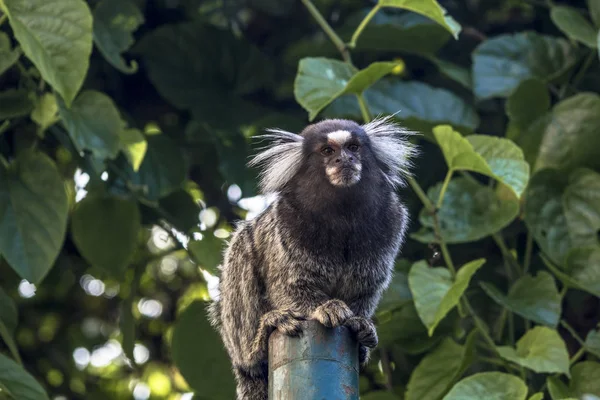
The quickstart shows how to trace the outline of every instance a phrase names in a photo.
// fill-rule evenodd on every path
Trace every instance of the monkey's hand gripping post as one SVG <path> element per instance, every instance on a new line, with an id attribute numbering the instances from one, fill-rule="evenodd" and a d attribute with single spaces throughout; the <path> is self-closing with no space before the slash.
<path id="1" fill-rule="evenodd" d="M 287 336 L 277 331 L 273 332 L 269 339 L 268 363 L 269 367 L 268 387 L 269 400 L 359 400 L 359 381 L 358 346 L 347 327 L 327 328 L 316 321 L 302 321 L 303 330 L 300 336 L 294 337 Z"/>

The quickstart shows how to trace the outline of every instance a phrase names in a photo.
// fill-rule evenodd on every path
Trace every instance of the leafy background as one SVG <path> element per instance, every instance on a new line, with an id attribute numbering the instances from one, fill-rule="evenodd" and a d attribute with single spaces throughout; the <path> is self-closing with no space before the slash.
<path id="1" fill-rule="evenodd" d="M 600 65 L 598 55 L 600 1 L 484 0 L 372 0 L 287 0 L 0 0 L 0 399 L 233 399 L 232 376 L 218 337 L 205 320 L 204 307 L 214 287 L 221 250 L 236 220 L 254 217 L 270 200 L 256 194 L 256 171 L 244 167 L 256 144 L 251 137 L 272 126 L 294 131 L 323 117 L 347 117 L 363 123 L 378 115 L 393 114 L 407 128 L 418 132 L 414 175 L 400 192 L 413 215 L 410 236 L 397 263 L 395 278 L 375 314 L 381 342 L 359 383 L 363 399 L 590 399 L 600 395 L 600 243 Z"/>

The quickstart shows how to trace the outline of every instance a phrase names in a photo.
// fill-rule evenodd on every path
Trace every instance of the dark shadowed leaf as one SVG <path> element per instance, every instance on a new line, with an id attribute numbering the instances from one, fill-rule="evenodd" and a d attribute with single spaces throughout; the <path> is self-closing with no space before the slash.
<path id="1" fill-rule="evenodd" d="M 591 23 L 584 17 L 580 11 L 571 7 L 563 6 L 553 6 L 551 9 L 551 18 L 554 23 L 565 35 L 571 39 L 582 43 L 589 47 L 593 48 L 597 48 L 597 31 Z"/>
<path id="2" fill-rule="evenodd" d="M 14 65 L 20 56 L 21 52 L 20 48 L 13 49 L 8 35 L 4 32 L 0 32 L 0 76 L 13 65 Z"/>
<path id="3" fill-rule="evenodd" d="M 536 326 L 525 333 L 517 342 L 516 349 L 508 346 L 501 346 L 497 347 L 498 353 L 505 359 L 532 370 L 539 373 L 558 373 L 569 374 L 569 355 L 565 344 L 563 340 L 556 330 L 546 327 L 540 326 Z"/>
<path id="4" fill-rule="evenodd" d="M 549 111 L 551 104 L 550 96 L 546 85 L 540 80 L 536 78 L 531 78 L 521 82 L 513 93 L 508 98 L 506 104 L 506 112 L 512 123 L 516 124 L 521 129 L 525 129 L 531 125 L 536 120 L 544 115 Z"/>
<path id="5" fill-rule="evenodd" d="M 390 7 L 406 9 L 423 15 L 438 23 L 446 29 L 457 39 L 461 29 L 461 26 L 451 17 L 447 14 L 445 9 L 439 5 L 438 1 L 432 0 L 423 0 L 417 2 L 413 0 L 379 0 L 378 4 L 384 7 Z"/>
<path id="6" fill-rule="evenodd" d="M 510 289 L 508 295 L 501 293 L 495 286 L 490 283 L 482 283 L 481 285 L 488 295 L 499 304 L 520 315 L 525 318 L 537 323 L 552 327 L 556 327 L 560 318 L 561 312 L 561 297 L 556 286 L 554 278 L 547 272 L 541 271 L 534 277 L 530 275 L 525 275 L 515 282 Z"/>
<path id="7" fill-rule="evenodd" d="M 100 268 L 108 272 L 117 278 L 122 278 L 134 254 L 137 242 L 138 232 L 141 226 L 140 219 L 140 214 L 137 203 L 132 200 L 111 196 L 88 195 L 74 207 L 71 222 L 71 232 L 73 240 L 82 256 L 92 265 Z"/>
<path id="8" fill-rule="evenodd" d="M 212 232 L 208 231 L 204 232 L 202 240 L 197 240 L 189 242 L 188 249 L 192 257 L 199 265 L 203 269 L 204 269 L 213 275 L 218 276 L 219 274 L 218 266 L 222 260 L 222 252 L 225 244 L 223 240 L 216 237 Z"/>
<path id="9" fill-rule="evenodd" d="M 558 76 L 573 66 L 578 59 L 578 52 L 568 41 L 560 38 L 542 35 L 534 32 L 524 32 L 524 33 L 500 35 L 487 40 L 477 47 L 473 54 L 473 69 L 474 91 L 476 96 L 481 99 L 493 97 L 509 97 L 522 81 L 531 78 L 538 78 L 543 81 L 548 81 Z"/>
<path id="10" fill-rule="evenodd" d="M 134 363 L 135 357 L 134 358 L 135 336 L 135 321 L 132 310 L 132 296 L 131 296 L 121 302 L 120 311 L 119 328 L 122 334 L 122 345 L 123 351 L 130 361 Z"/>
<path id="11" fill-rule="evenodd" d="M 93 14 L 94 20 L 93 25 L 94 41 L 96 45 L 105 58 L 116 68 L 125 73 L 133 73 L 137 71 L 138 67 L 136 62 L 132 61 L 128 66 L 121 54 L 129 49 L 135 41 L 132 34 L 140 25 L 144 23 L 144 16 L 133 2 L 129 0 L 102 0 L 96 7 Z"/>
<path id="12" fill-rule="evenodd" d="M 483 399 L 506 400 L 525 400 L 527 395 L 528 389 L 526 384 L 518 377 L 504 373 L 498 372 L 485 372 L 481 373 L 477 373 L 466 378 L 457 383 L 452 389 L 442 400 L 479 400 Z"/>
<path id="13" fill-rule="evenodd" d="M 121 144 L 120 135 L 125 125 L 116 106 L 110 97 L 98 91 L 88 90 L 81 93 L 75 100 L 70 108 L 66 108 L 63 102 L 59 100 L 59 109 L 61 117 L 74 144 L 79 151 L 89 150 L 98 158 L 114 158 L 119 151 Z"/>
<path id="14" fill-rule="evenodd" d="M 82 85 L 88 70 L 90 55 L 92 51 L 92 15 L 86 2 L 82 0 L 32 0 L 25 2 L 18 0 L 3 0 L 3 8 L 8 16 L 11 27 L 25 54 L 36 66 L 45 80 L 60 93 L 66 104 L 69 108 Z"/>
<path id="15" fill-rule="evenodd" d="M 585 291 L 594 295 L 600 298 L 600 245 L 577 248 L 572 249 L 567 255 L 566 262 L 566 268 L 558 273 L 554 271 L 558 278 L 567 284 Z"/>
<path id="16" fill-rule="evenodd" d="M 408 274 L 411 264 L 409 260 L 402 260 L 396 267 L 389 286 L 383 294 L 377 308 L 377 312 L 392 311 L 395 309 L 404 305 L 412 300 L 412 295 L 408 283 Z"/>
<path id="17" fill-rule="evenodd" d="M 173 192 L 159 200 L 159 205 L 163 211 L 167 213 L 169 223 L 173 224 L 175 228 L 183 232 L 187 232 L 191 229 L 198 226 L 199 220 L 200 207 L 186 190 L 181 189 Z"/>
<path id="18" fill-rule="evenodd" d="M 406 400 L 420 400 L 424 399 L 439 400 L 444 396 L 461 376 L 472 361 L 475 345 L 476 331 L 472 331 L 469 335 L 464 345 L 460 345 L 449 338 L 444 339 L 434 350 L 425 356 L 413 371 L 409 380 L 405 397 Z"/>
<path id="19" fill-rule="evenodd" d="M 3 322 L 7 329 L 11 334 L 14 333 L 18 323 L 18 313 L 17 308 L 14 302 L 2 288 L 0 288 L 0 321 Z"/>
<path id="20" fill-rule="evenodd" d="M 569 388 L 556 376 L 549 376 L 546 381 L 550 395 L 553 400 L 570 400 L 572 399 L 569 394 Z M 578 400 L 577 398 L 573 400 Z"/>
<path id="21" fill-rule="evenodd" d="M 460 66 L 448 61 L 444 60 L 432 56 L 428 58 L 436 65 L 442 74 L 451 79 L 459 83 L 467 89 L 472 90 L 472 78 L 471 71 L 468 69 Z"/>
<path id="22" fill-rule="evenodd" d="M 384 114 L 393 114 L 408 127 L 428 135 L 432 128 L 441 124 L 449 124 L 458 129 L 469 131 L 474 131 L 479 124 L 479 118 L 473 107 L 452 92 L 442 89 L 435 88 L 421 82 L 413 81 L 406 82 L 390 79 L 383 79 L 365 91 L 364 95 L 370 111 L 373 115 Z M 327 117 L 349 117 L 360 118 L 361 113 L 355 96 L 342 96 L 325 109 L 323 115 Z"/>
<path id="23" fill-rule="evenodd" d="M 409 273 L 409 284 L 414 300 L 417 311 L 422 321 L 428 328 L 428 332 L 430 337 L 439 323 L 448 313 L 453 308 L 458 304 L 461 297 L 468 286 L 471 278 L 480 267 L 485 263 L 485 259 L 479 259 L 470 262 L 462 266 L 458 271 L 455 278 L 453 279 L 448 269 L 440 267 L 429 267 L 426 261 L 422 260 L 414 264 Z"/>
<path id="24" fill-rule="evenodd" d="M 440 225 L 441 235 L 447 243 L 463 243 L 478 240 L 500 230 L 511 222 L 517 216 L 519 209 L 519 202 L 515 199 L 500 199 L 493 189 L 463 177 L 458 177 L 451 180 L 446 191 L 442 205 L 437 214 Z M 423 226 L 421 230 L 412 234 L 412 238 L 424 243 L 438 242 L 434 232 L 434 221 L 429 212 L 424 207 L 419 214 L 419 220 Z M 440 182 L 428 190 L 428 196 L 433 202 L 437 201 L 443 183 Z"/>
<path id="25" fill-rule="evenodd" d="M 599 243 L 597 234 L 600 229 L 600 174 L 588 169 L 580 168 L 572 172 L 569 177 L 569 183 L 563 194 L 563 205 L 566 218 L 571 239 L 575 246 L 581 247 L 586 246 L 593 246 Z"/>
<path id="26" fill-rule="evenodd" d="M 437 126 L 433 131 L 436 140 L 442 151 L 449 169 L 454 171 L 465 170 L 476 172 L 493 178 L 509 186 L 518 198 L 523 194 L 529 178 L 529 166 L 525 161 L 521 149 L 510 140 L 486 135 L 472 135 L 464 137 L 447 125 Z"/>
<path id="27" fill-rule="evenodd" d="M 588 7 L 589 9 L 590 15 L 596 26 L 596 27 L 600 27 L 600 1 L 598 0 L 587 0 Z"/>
<path id="28" fill-rule="evenodd" d="M 18 364 L 4 355 L 0 353 L 0 386 L 6 389 L 13 399 L 26 400 L 48 400 L 49 398 L 47 394 L 40 384 L 22 367 Z"/>
<path id="29" fill-rule="evenodd" d="M 390 392 L 382 391 L 378 391 L 374 392 L 370 392 L 363 396 L 362 394 L 360 398 L 364 400 L 400 400 L 400 397 Z"/>
<path id="30" fill-rule="evenodd" d="M 0 120 L 22 117 L 30 114 L 35 106 L 35 95 L 31 92 L 21 89 L 18 90 L 12 89 L 0 92 Z"/>
<path id="31" fill-rule="evenodd" d="M 68 202 L 62 179 L 53 161 L 44 154 L 32 151 L 24 151 L 9 166 L 3 166 L 0 160 L 0 252 L 14 270 L 23 278 L 34 284 L 39 284 L 50 270 L 62 247 L 66 231 L 68 208 Z"/>
<path id="32" fill-rule="evenodd" d="M 235 388 L 229 359 L 218 334 L 208 321 L 206 311 L 206 302 L 195 301 L 186 308 L 176 321 L 173 333 L 172 344 L 172 356 L 181 373 L 187 382 L 196 392 L 204 397 L 216 400 L 229 400 L 235 397 Z"/>

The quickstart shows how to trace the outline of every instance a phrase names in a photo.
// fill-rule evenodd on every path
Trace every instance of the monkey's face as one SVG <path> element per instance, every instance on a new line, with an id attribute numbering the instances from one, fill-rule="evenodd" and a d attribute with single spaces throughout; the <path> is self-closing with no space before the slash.
<path id="1" fill-rule="evenodd" d="M 305 133 L 308 143 L 307 150 L 312 153 L 310 157 L 312 163 L 318 163 L 325 173 L 326 178 L 330 184 L 336 187 L 349 187 L 358 183 L 361 179 L 363 171 L 362 157 L 367 138 L 361 127 L 354 123 L 333 121 L 329 121 L 323 127 L 316 123 L 315 129 Z"/>

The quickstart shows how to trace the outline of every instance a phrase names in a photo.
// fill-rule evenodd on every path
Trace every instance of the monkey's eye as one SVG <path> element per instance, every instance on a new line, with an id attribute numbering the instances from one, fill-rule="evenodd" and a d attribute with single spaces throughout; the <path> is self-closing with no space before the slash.
<path id="1" fill-rule="evenodd" d="M 359 147 L 357 144 L 350 144 L 348 147 L 349 150 L 353 152 L 354 152 L 358 151 Z"/>
<path id="2" fill-rule="evenodd" d="M 334 153 L 336 151 L 333 148 L 328 146 L 322 149 L 321 152 L 323 155 L 328 156 Z"/>

